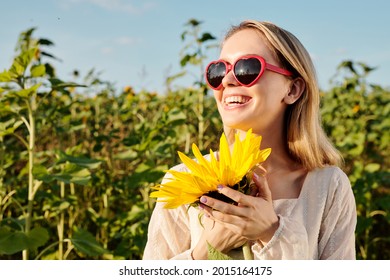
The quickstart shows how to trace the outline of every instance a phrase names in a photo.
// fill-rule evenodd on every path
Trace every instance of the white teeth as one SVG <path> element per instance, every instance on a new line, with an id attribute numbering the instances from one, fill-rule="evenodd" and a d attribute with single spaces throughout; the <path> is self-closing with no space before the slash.
<path id="1" fill-rule="evenodd" d="M 225 98 L 224 103 L 228 105 L 241 104 L 243 104 L 249 101 L 250 99 L 249 97 L 243 96 L 230 96 Z"/>

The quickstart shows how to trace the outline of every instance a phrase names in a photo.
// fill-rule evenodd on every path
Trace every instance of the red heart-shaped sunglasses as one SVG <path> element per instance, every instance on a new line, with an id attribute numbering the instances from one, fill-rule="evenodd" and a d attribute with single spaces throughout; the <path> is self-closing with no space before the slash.
<path id="1" fill-rule="evenodd" d="M 249 87 L 256 83 L 262 75 L 266 69 L 283 75 L 290 76 L 293 74 L 289 71 L 274 65 L 267 63 L 263 57 L 256 55 L 247 55 L 239 58 L 232 64 L 222 60 L 211 61 L 206 68 L 205 75 L 207 84 L 214 90 L 219 90 L 222 86 L 222 81 L 225 76 L 229 71 L 233 70 L 234 77 L 238 83 L 242 86 Z"/>

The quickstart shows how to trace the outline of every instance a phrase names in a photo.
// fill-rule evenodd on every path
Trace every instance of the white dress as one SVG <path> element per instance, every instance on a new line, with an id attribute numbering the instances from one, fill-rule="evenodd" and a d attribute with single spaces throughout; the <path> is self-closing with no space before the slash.
<path id="1" fill-rule="evenodd" d="M 355 199 L 347 176 L 340 168 L 330 166 L 320 169 L 316 169 L 308 173 L 303 184 L 299 197 L 295 199 L 279 199 L 273 201 L 275 211 L 279 218 L 279 227 L 270 241 L 264 246 L 258 243 L 254 243 L 251 248 L 255 259 L 264 260 L 349 259 L 355 259 L 355 231 L 357 219 Z M 144 252 L 143 259 L 147 260 L 154 259 L 176 259 L 191 260 L 191 252 L 196 245 L 201 235 L 203 229 L 199 221 L 199 212 L 196 208 L 185 205 L 175 209 L 163 209 L 163 203 L 156 203 L 149 225 L 147 242 Z M 179 171 L 189 171 L 183 163 L 172 168 Z M 234 258 L 242 258 L 241 251 L 232 253 Z"/>

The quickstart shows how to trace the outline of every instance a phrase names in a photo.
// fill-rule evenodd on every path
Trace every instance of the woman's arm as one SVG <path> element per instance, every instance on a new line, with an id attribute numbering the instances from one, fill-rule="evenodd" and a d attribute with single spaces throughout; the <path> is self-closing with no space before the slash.
<path id="1" fill-rule="evenodd" d="M 148 229 L 148 240 L 144 252 L 143 259 L 157 259 L 161 260 L 174 259 L 191 259 L 190 244 L 191 240 L 187 208 L 184 206 L 174 209 L 167 209 L 163 208 L 163 203 L 156 203 L 156 205 L 151 218 Z"/>
<path id="2" fill-rule="evenodd" d="M 190 245 L 191 239 L 190 224 L 188 210 L 188 206 L 184 205 L 175 209 L 164 209 L 164 203 L 157 202 L 154 209 L 149 223 L 147 244 L 144 250 L 143 259 L 158 259 L 162 260 L 171 259 L 191 259 Z M 173 170 L 180 171 L 184 171 L 185 167 L 182 163 L 172 168 Z M 172 176 L 170 173 L 166 173 L 162 181 L 162 184 L 166 183 Z"/>
<path id="3" fill-rule="evenodd" d="M 340 170 L 332 177 L 330 189 L 333 190 L 329 194 L 325 208 L 323 219 L 320 230 L 319 243 L 319 259 L 356 259 L 355 238 L 355 230 L 357 221 L 356 206 L 355 200 L 348 177 Z"/>

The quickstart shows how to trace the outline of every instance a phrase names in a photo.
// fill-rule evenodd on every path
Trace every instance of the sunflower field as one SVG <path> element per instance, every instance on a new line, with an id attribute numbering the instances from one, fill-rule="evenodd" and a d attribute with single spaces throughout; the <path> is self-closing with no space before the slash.
<path id="1" fill-rule="evenodd" d="M 222 126 L 216 106 L 202 79 L 202 71 L 206 57 L 206 49 L 213 44 L 214 37 L 206 32 L 201 32 L 201 23 L 190 19 L 182 36 L 183 40 L 193 39 L 191 48 L 183 48 L 183 54 L 179 59 L 184 71 L 166 80 L 167 90 L 163 93 L 143 91 L 135 92 L 131 85 L 120 90 L 108 81 L 103 81 L 93 69 L 84 77 L 79 77 L 76 70 L 72 81 L 59 78 L 51 62 L 56 57 L 48 51 L 53 44 L 49 39 L 35 38 L 33 28 L 20 33 L 13 62 L 7 70 L 0 69 L 0 259 L 141 259 L 146 240 L 148 222 L 156 200 L 149 198 L 152 187 L 160 182 L 165 170 L 179 162 L 177 151 L 190 155 L 191 144 L 195 143 L 203 154 L 216 149 L 222 132 Z M 323 92 L 321 110 L 324 129 L 346 159 L 344 169 L 350 179 L 356 199 L 358 214 L 358 224 L 356 232 L 356 250 L 358 259 L 390 259 L 390 164 L 390 90 L 378 85 L 367 84 L 366 78 L 374 69 L 363 63 L 343 61 L 337 70 L 330 90 Z M 173 87 L 174 81 L 184 75 L 189 67 L 199 70 L 199 80 L 189 87 Z"/>

